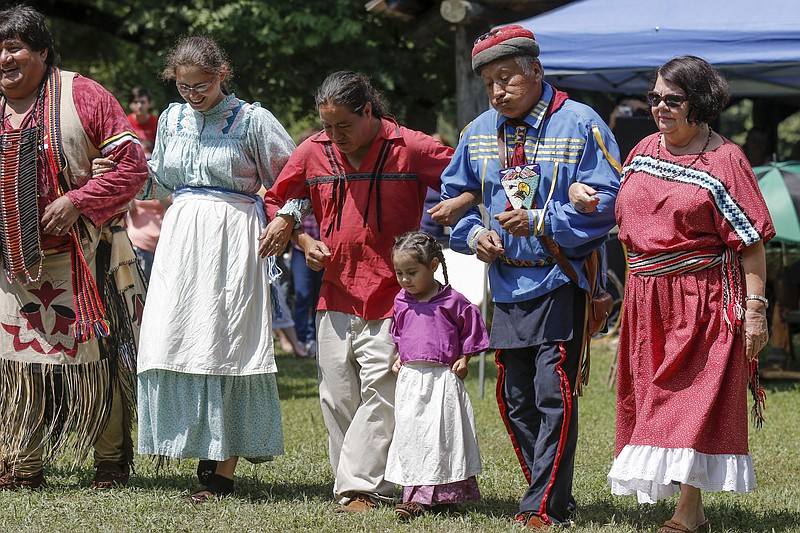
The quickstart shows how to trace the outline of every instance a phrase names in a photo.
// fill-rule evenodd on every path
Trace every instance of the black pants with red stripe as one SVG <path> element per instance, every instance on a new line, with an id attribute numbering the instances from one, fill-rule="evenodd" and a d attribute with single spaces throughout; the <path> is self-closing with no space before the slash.
<path id="1" fill-rule="evenodd" d="M 578 423 L 577 397 L 573 394 L 578 372 L 582 342 L 581 328 L 576 326 L 573 338 L 569 341 L 549 343 L 523 348 L 498 350 L 495 355 L 499 371 L 497 390 L 498 403 L 524 473 L 530 485 L 520 504 L 520 512 L 534 512 L 546 521 L 554 524 L 567 525 L 575 507 L 572 490 Z"/>

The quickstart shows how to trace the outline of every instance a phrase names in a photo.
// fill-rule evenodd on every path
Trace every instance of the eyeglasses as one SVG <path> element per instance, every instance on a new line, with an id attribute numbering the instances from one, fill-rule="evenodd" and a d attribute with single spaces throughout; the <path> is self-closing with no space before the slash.
<path id="1" fill-rule="evenodd" d="M 658 107 L 662 101 L 670 108 L 677 108 L 688 99 L 686 96 L 677 94 L 671 94 L 661 95 L 656 92 L 652 91 L 647 93 L 646 98 L 647 103 L 652 107 Z"/>
<path id="2" fill-rule="evenodd" d="M 190 86 L 185 84 L 176 82 L 176 86 L 179 93 L 183 95 L 187 95 L 193 92 L 200 94 L 207 92 L 214 82 L 210 82 L 199 84 L 194 86 Z"/>

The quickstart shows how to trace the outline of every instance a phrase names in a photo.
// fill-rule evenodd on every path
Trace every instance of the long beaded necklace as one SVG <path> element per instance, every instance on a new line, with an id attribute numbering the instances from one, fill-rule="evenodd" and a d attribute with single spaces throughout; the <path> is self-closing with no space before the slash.
<path id="1" fill-rule="evenodd" d="M 23 285 L 37 282 L 41 277 L 43 270 L 43 257 L 41 251 L 41 236 L 38 217 L 37 190 L 39 154 L 44 141 L 42 124 L 44 115 L 44 91 L 45 83 L 43 81 L 31 109 L 18 128 L 5 131 L 6 97 L 2 98 L 2 124 L 0 124 L 0 137 L 2 145 L 0 149 L 0 225 L 3 263 L 8 281 L 17 280 Z M 32 267 L 38 263 L 35 275 L 31 273 Z"/>
<path id="2" fill-rule="evenodd" d="M 713 133 L 712 128 L 708 125 L 708 135 L 704 145 L 693 161 L 674 176 L 676 177 L 685 174 L 687 170 L 694 167 L 708 147 Z M 665 173 L 662 169 L 661 148 L 662 142 L 666 142 L 663 134 L 661 132 L 657 146 L 657 151 L 656 155 L 658 163 L 658 170 L 663 176 Z"/>

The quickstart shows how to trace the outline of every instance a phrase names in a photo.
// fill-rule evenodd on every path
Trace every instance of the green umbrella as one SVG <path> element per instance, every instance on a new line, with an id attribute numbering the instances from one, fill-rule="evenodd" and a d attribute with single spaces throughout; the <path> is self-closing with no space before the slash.
<path id="1" fill-rule="evenodd" d="M 772 218 L 776 231 L 775 240 L 780 242 L 795 243 L 800 244 L 800 220 L 798 216 L 800 209 L 800 161 L 789 161 L 753 168 L 754 172 Z"/>

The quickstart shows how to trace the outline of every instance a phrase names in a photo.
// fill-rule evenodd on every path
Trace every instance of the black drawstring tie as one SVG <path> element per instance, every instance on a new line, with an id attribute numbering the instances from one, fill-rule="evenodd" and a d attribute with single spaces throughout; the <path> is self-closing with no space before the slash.
<path id="1" fill-rule="evenodd" d="M 326 154 L 329 160 L 334 177 L 332 195 L 332 201 L 336 209 L 333 219 L 325 232 L 325 236 L 329 237 L 335 225 L 337 232 L 341 227 L 342 215 L 345 198 L 346 171 L 337 159 L 331 141 L 324 144 Z M 376 199 L 376 211 L 378 232 L 381 232 L 381 203 L 380 184 L 384 168 L 388 159 L 393 139 L 384 139 L 375 164 L 370 176 L 370 182 L 366 206 L 363 217 L 363 227 L 365 228 L 368 220 L 370 208 L 370 201 L 374 188 Z"/>
<path id="2" fill-rule="evenodd" d="M 337 159 L 331 142 L 325 142 L 324 147 L 325 151 L 330 163 L 334 178 L 332 196 L 332 200 L 333 204 L 336 208 L 333 219 L 328 227 L 324 236 L 329 237 L 335 224 L 338 232 L 340 230 L 344 200 L 344 189 L 346 178 L 344 169 Z"/>
<path id="3" fill-rule="evenodd" d="M 363 218 L 363 227 L 365 228 L 368 220 L 370 204 L 373 188 L 376 190 L 376 208 L 378 232 L 381 232 L 381 222 L 380 224 L 381 214 L 380 182 L 385 164 L 387 160 L 393 140 L 389 139 L 384 139 L 383 143 L 370 178 L 370 185 L 368 193 L 367 204 Z"/>

